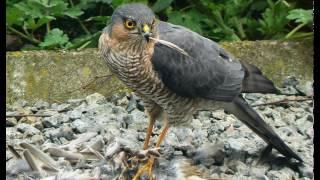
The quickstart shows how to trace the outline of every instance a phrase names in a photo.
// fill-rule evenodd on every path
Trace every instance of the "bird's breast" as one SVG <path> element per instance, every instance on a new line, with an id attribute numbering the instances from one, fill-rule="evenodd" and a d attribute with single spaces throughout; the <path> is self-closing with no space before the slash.
<path id="1" fill-rule="evenodd" d="M 103 50 L 100 48 L 103 57 L 111 71 L 126 85 L 134 91 L 142 95 L 146 98 L 157 104 L 165 110 L 168 114 L 170 124 L 175 125 L 187 124 L 191 119 L 192 112 L 196 109 L 195 106 L 195 99 L 180 96 L 171 90 L 167 88 L 158 75 L 154 69 L 151 60 L 152 55 L 148 52 L 142 53 L 136 56 L 132 55 L 125 49 L 121 50 L 121 47 L 116 49 L 112 47 L 108 47 L 104 44 Z"/>

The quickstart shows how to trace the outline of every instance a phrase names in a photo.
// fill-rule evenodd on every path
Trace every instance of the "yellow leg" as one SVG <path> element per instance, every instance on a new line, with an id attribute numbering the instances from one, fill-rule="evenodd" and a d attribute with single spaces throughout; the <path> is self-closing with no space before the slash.
<path id="1" fill-rule="evenodd" d="M 150 116 L 149 121 L 149 123 L 147 131 L 146 138 L 144 142 L 143 150 L 146 150 L 148 147 L 151 135 L 155 121 L 155 118 L 154 117 L 150 115 L 149 118 Z"/>
<path id="2" fill-rule="evenodd" d="M 133 180 L 137 180 L 137 178 L 143 174 L 143 172 L 147 171 L 148 172 L 149 180 L 153 180 L 152 171 L 154 161 L 154 157 L 150 157 L 150 158 L 146 164 L 142 167 L 141 167 L 133 178 Z M 160 147 L 160 145 L 164 139 L 166 134 L 167 134 L 169 127 L 170 127 L 168 123 L 168 122 L 166 115 L 164 120 L 165 124 L 164 127 L 159 136 L 157 142 L 156 147 Z"/>

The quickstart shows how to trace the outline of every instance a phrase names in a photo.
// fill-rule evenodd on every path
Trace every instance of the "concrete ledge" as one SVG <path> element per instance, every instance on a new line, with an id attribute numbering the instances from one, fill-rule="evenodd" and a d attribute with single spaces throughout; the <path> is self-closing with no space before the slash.
<path id="1" fill-rule="evenodd" d="M 127 91 L 128 89 L 111 74 L 103 60 L 101 59 L 97 49 L 85 49 L 80 51 L 30 51 L 6 52 L 6 75 L 7 93 L 6 102 L 11 103 L 19 99 L 24 99 L 30 102 L 34 102 L 41 99 L 51 102 L 58 101 L 62 102 L 71 98 L 81 98 L 93 93 L 98 92 L 108 97 L 115 92 Z M 262 41 L 251 42 L 250 40 L 243 42 L 234 42 L 222 43 L 221 45 L 231 52 L 234 56 L 258 66 L 265 74 L 279 86 L 285 77 L 292 75 L 300 79 L 302 83 L 313 80 L 313 43 L 309 41 L 298 42 Z"/>

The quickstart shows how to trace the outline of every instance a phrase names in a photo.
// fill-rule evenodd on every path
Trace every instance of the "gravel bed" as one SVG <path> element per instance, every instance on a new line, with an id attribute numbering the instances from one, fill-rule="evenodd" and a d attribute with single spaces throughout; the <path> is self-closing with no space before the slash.
<path id="1" fill-rule="evenodd" d="M 7 179 L 130 179 L 135 171 L 137 162 L 135 158 L 140 152 L 141 162 L 152 154 L 158 156 L 154 170 L 154 179 L 181 179 L 188 176 L 198 176 L 205 179 L 313 179 L 313 101 L 290 101 L 286 103 L 271 105 L 263 105 L 254 107 L 266 122 L 270 124 L 285 142 L 305 160 L 304 165 L 299 165 L 293 160 L 288 161 L 275 150 L 263 163 L 257 163 L 262 150 L 266 147 L 266 143 L 232 115 L 227 114 L 222 110 L 212 112 L 204 111 L 195 116 L 190 127 L 175 127 L 171 128 L 159 150 L 153 149 L 146 151 L 141 150 L 145 136 L 148 120 L 143 111 L 143 104 L 133 93 L 129 94 L 117 95 L 106 99 L 102 94 L 95 93 L 83 99 L 73 99 L 63 103 L 56 103 L 50 104 L 41 100 L 33 104 L 20 100 L 6 107 L 6 171 Z M 245 94 L 244 96 L 250 104 L 259 104 L 281 100 L 285 98 L 304 98 L 303 96 L 287 95 L 277 95 Z M 161 129 L 162 124 L 159 120 L 154 129 L 151 140 L 151 149 L 154 145 Z M 284 88 L 284 92 L 298 93 L 294 88 Z M 145 174 L 141 179 L 148 179 Z M 24 116 L 26 114 L 34 116 Z M 36 165 L 32 165 L 33 160 Z"/>

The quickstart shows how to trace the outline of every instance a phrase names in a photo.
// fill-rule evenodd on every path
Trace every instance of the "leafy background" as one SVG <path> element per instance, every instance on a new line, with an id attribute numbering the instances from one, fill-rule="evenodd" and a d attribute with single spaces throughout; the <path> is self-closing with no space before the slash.
<path id="1" fill-rule="evenodd" d="M 97 47 L 98 38 L 102 30 L 105 26 L 115 8 L 122 4 L 132 2 L 141 2 L 146 4 L 151 7 L 160 19 L 166 21 L 185 26 L 213 40 L 218 41 L 260 40 L 277 39 L 307 39 L 313 38 L 313 4 L 311 0 L 199 0 L 91 0 L 6 0 L 6 27 L 7 33 L 22 39 L 24 46 L 21 48 L 25 50 L 32 49 L 80 49 L 88 47 Z"/>

